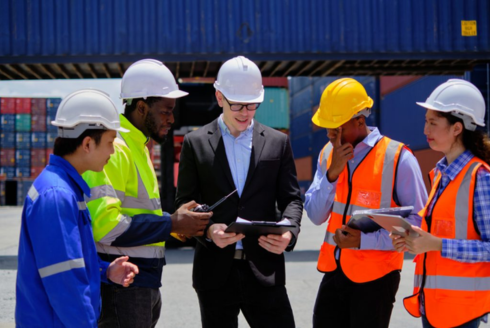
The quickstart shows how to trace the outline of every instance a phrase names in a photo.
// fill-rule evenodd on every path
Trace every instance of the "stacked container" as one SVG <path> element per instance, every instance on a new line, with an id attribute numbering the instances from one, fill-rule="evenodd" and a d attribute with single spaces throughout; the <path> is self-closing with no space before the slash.
<path id="1" fill-rule="evenodd" d="M 49 122 L 55 119 L 57 109 L 62 99 L 58 98 L 1 98 L 0 103 L 0 205 L 22 205 L 32 182 L 45 167 L 52 150 L 57 133 L 56 127 L 52 127 Z"/>

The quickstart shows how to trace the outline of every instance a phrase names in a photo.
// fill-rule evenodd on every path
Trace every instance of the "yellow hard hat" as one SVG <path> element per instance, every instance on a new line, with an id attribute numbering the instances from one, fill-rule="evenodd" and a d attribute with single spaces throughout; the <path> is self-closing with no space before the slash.
<path id="1" fill-rule="evenodd" d="M 373 100 L 368 96 L 364 87 L 357 81 L 351 78 L 342 78 L 335 81 L 328 85 L 322 94 L 319 108 L 313 117 L 312 122 L 318 126 L 325 128 L 337 128 L 347 122 L 362 110 L 373 107 Z"/>

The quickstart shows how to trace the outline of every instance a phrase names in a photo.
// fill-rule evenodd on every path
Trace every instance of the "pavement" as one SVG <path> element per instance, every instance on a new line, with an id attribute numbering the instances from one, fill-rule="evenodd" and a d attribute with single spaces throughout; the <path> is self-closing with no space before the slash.
<path id="1" fill-rule="evenodd" d="M 302 228 L 295 250 L 286 254 L 287 282 L 287 288 L 295 317 L 297 328 L 311 327 L 312 312 L 319 284 L 323 275 L 316 270 L 316 262 L 319 249 L 324 237 L 325 225 L 319 227 L 312 224 L 304 214 Z M 164 327 L 195 328 L 200 327 L 200 317 L 197 297 L 191 286 L 192 260 L 194 252 L 192 248 L 167 249 L 167 265 L 163 270 L 162 305 L 161 318 L 156 327 L 160 328 Z M 20 230 L 21 207 L 0 207 L 0 328 L 14 328 L 15 290 L 18 242 Z M 392 316 L 390 327 L 410 328 L 421 327 L 421 322 L 407 313 L 402 304 L 403 297 L 411 295 L 414 267 L 411 256 L 407 256 L 404 262 L 400 285 Z M 239 320 L 239 327 L 249 327 L 244 318 L 241 314 Z"/>

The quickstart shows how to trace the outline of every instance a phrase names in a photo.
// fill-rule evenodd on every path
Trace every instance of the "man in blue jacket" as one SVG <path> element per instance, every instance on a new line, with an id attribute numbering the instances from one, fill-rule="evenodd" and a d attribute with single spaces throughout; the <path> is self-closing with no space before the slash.
<path id="1" fill-rule="evenodd" d="M 90 189 L 81 176 L 86 170 L 101 171 L 114 151 L 113 142 L 116 136 L 116 131 L 127 131 L 121 128 L 116 107 L 105 93 L 94 90 L 80 90 L 67 96 L 60 105 L 53 125 L 58 126 L 59 137 L 55 140 L 54 153 L 50 158 L 49 164 L 35 181 L 29 191 L 24 204 L 18 257 L 18 269 L 16 295 L 16 327 L 96 327 L 100 312 L 100 281 L 117 283 L 127 287 L 138 272 L 137 266 L 128 262 L 128 256 L 118 258 L 110 264 L 99 259 L 96 250 L 91 228 L 91 220 L 84 198 L 90 196 Z"/>

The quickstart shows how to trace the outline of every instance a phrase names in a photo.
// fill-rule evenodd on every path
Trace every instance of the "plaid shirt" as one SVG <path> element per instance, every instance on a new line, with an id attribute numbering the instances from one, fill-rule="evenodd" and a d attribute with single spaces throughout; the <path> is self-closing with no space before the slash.
<path id="1" fill-rule="evenodd" d="M 467 263 L 482 262 L 490 262 L 490 173 L 485 168 L 481 168 L 477 171 L 476 180 L 476 187 L 474 195 L 474 219 L 482 240 L 451 239 L 442 239 L 442 256 L 443 257 Z M 435 170 L 435 174 L 442 174 L 440 182 L 436 193 L 429 207 L 428 213 L 432 213 L 432 208 L 444 189 L 457 175 L 463 168 L 474 156 L 468 149 L 455 160 L 449 166 L 445 157 L 438 162 Z"/>

